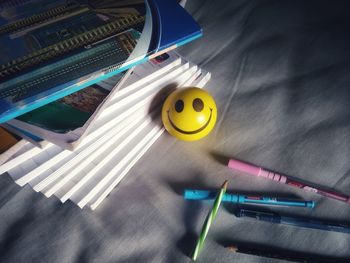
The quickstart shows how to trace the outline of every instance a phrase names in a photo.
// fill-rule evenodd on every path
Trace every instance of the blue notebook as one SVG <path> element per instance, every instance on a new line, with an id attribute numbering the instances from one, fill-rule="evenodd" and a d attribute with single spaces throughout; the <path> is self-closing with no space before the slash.
<path id="1" fill-rule="evenodd" d="M 130 0 L 126 1 L 108 0 L 43 0 L 21 1 L 12 0 L 0 2 L 0 81 L 0 124 L 87 87 L 115 75 L 131 67 L 155 57 L 160 54 L 197 38 L 202 34 L 200 28 L 190 15 L 174 0 Z"/>

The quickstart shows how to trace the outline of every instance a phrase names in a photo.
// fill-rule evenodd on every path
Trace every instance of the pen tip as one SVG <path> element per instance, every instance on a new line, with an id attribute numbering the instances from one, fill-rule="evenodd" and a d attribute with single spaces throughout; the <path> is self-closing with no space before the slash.
<path id="1" fill-rule="evenodd" d="M 227 246 L 228 250 L 231 252 L 237 252 L 238 249 L 237 246 L 233 245 L 229 245 L 231 246 Z"/>
<path id="2" fill-rule="evenodd" d="M 228 181 L 226 180 L 223 184 L 221 188 L 225 190 L 226 191 L 228 185 Z"/>

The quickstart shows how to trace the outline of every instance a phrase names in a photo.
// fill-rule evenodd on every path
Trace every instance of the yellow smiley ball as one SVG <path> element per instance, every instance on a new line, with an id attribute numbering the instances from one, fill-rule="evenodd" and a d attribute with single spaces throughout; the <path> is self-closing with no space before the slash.
<path id="1" fill-rule="evenodd" d="M 217 110 L 215 102 L 212 96 L 207 92 L 199 88 L 193 87 L 188 88 L 183 88 L 175 91 L 168 96 L 163 105 L 162 110 L 162 119 L 165 129 L 173 136 L 181 140 L 192 141 L 200 139 L 208 135 L 215 125 L 217 117 Z"/>

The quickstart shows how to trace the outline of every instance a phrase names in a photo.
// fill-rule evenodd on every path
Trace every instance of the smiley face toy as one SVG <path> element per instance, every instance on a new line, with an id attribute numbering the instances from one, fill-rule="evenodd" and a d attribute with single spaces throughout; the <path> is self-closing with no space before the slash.
<path id="1" fill-rule="evenodd" d="M 217 117 L 217 110 L 215 102 L 211 95 L 207 92 L 199 88 L 193 87 L 176 90 L 168 96 L 163 105 L 162 112 L 162 121 L 167 131 L 176 138 L 187 141 L 192 141 L 200 139 L 208 135 L 215 125 Z"/>

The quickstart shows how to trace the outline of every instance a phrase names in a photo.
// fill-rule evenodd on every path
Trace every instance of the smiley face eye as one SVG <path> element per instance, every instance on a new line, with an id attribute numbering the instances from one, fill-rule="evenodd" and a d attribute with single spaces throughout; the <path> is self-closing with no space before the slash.
<path id="1" fill-rule="evenodd" d="M 204 104 L 202 100 L 198 98 L 197 98 L 193 100 L 193 107 L 196 112 L 201 112 L 203 110 L 204 106 Z"/>
<path id="2" fill-rule="evenodd" d="M 183 111 L 184 106 L 184 102 L 181 100 L 177 100 L 175 104 L 175 110 L 179 113 Z"/>

